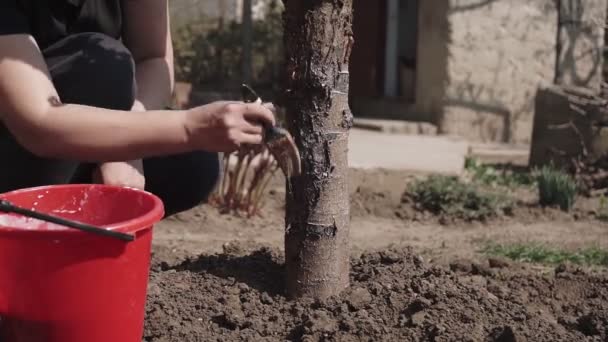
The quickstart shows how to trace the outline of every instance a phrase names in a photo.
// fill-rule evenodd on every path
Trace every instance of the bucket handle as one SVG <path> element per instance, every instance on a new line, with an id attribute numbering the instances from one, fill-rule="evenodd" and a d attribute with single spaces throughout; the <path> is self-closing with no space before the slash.
<path id="1" fill-rule="evenodd" d="M 2 315 L 8 314 L 8 301 L 6 295 L 4 294 L 4 290 L 0 288 L 0 322 L 2 319 Z"/>
<path id="2" fill-rule="evenodd" d="M 102 228 L 79 222 L 72 221 L 67 219 L 19 207 L 6 200 L 0 199 L 0 212 L 11 213 L 16 213 L 26 217 L 33 218 L 48 222 L 65 226 L 87 232 L 118 239 L 125 241 L 134 241 L 134 235 L 124 233 L 107 230 Z"/>

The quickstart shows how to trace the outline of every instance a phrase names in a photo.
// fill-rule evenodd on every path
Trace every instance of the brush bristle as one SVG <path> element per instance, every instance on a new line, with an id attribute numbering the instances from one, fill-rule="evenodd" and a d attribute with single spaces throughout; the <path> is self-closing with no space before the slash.
<path id="1" fill-rule="evenodd" d="M 276 160 L 279 166 L 283 172 L 288 178 L 301 175 L 301 161 L 299 151 L 293 139 L 287 130 L 274 126 L 269 126 L 265 125 L 264 134 L 264 141 L 269 150 Z M 262 104 L 264 104 L 259 96 L 252 88 L 243 83 L 241 89 L 244 102 Z"/>
<path id="2" fill-rule="evenodd" d="M 279 166 L 283 172 L 288 178 L 301 175 L 301 161 L 299 151 L 289 133 L 276 136 L 271 140 L 267 142 L 268 148 L 278 162 Z"/>

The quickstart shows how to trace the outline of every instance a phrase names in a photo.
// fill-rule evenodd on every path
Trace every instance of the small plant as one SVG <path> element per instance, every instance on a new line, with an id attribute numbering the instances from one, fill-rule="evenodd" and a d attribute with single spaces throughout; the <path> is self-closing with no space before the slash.
<path id="1" fill-rule="evenodd" d="M 597 215 L 597 218 L 602 221 L 608 221 L 608 200 L 605 195 L 601 194 L 599 201 L 599 207 Z"/>
<path id="2" fill-rule="evenodd" d="M 519 172 L 504 170 L 499 170 L 491 166 L 482 164 L 477 158 L 471 157 L 467 157 L 465 160 L 465 170 L 470 174 L 473 181 L 488 185 L 494 185 L 510 187 L 519 186 L 529 186 L 533 184 L 535 180 L 532 174 L 528 172 Z"/>
<path id="3" fill-rule="evenodd" d="M 210 203 L 216 206 L 223 212 L 228 213 L 245 214 L 246 217 L 251 217 L 255 215 L 260 215 L 263 204 L 263 195 L 268 184 L 279 168 L 276 161 L 265 146 L 257 147 L 246 147 L 230 154 L 226 154 L 223 159 L 223 177 L 218 188 L 211 197 Z"/>
<path id="4" fill-rule="evenodd" d="M 560 209 L 564 211 L 569 211 L 574 204 L 577 192 L 577 187 L 575 179 L 567 173 L 556 169 L 550 166 L 543 166 L 537 173 L 536 179 L 537 178 L 539 197 L 539 201 L 542 206 L 559 206 Z"/>
<path id="5" fill-rule="evenodd" d="M 558 264 L 566 262 L 582 265 L 591 265 L 608 266 L 608 250 L 595 247 L 586 248 L 573 251 L 562 250 L 545 246 L 538 244 L 528 243 L 530 244 L 489 245 L 484 248 L 483 253 L 489 255 L 505 257 L 516 261 L 547 264 Z"/>
<path id="6" fill-rule="evenodd" d="M 504 196 L 498 194 L 486 192 L 481 190 L 473 184 L 467 184 L 461 181 L 457 177 L 440 175 L 432 175 L 425 179 L 416 181 L 411 185 L 405 195 L 405 197 L 412 199 L 418 209 L 425 210 L 437 214 L 444 214 L 451 215 L 468 220 L 480 220 L 500 214 L 511 209 L 512 205 L 511 200 Z"/>

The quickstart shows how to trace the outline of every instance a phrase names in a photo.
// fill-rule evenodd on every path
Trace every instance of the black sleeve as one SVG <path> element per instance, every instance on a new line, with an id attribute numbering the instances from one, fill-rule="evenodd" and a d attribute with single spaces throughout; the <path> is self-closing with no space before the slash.
<path id="1" fill-rule="evenodd" d="M 27 18 L 22 10 L 17 6 L 17 0 L 0 0 L 0 35 L 30 33 L 30 31 L 28 23 Z"/>

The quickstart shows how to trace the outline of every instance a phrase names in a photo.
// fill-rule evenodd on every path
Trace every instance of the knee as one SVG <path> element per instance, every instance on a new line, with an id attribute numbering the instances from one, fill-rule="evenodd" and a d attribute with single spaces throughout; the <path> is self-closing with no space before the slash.
<path id="1" fill-rule="evenodd" d="M 57 68 L 50 64 L 51 75 L 63 101 L 67 103 L 74 103 L 118 110 L 130 110 L 134 102 L 136 94 L 135 65 L 133 58 L 129 50 L 119 41 L 106 35 L 98 33 L 83 33 L 72 36 L 56 46 L 52 46 L 44 53 L 50 55 L 47 60 L 57 60 Z"/>
<path id="2" fill-rule="evenodd" d="M 186 174 L 182 174 L 180 179 L 176 179 L 174 183 L 176 193 L 165 198 L 166 214 L 168 216 L 181 212 L 186 211 L 205 203 L 218 184 L 221 177 L 221 167 L 218 154 L 205 152 L 199 152 L 188 154 L 188 163 L 189 169 Z"/>
<path id="3" fill-rule="evenodd" d="M 215 189 L 221 176 L 221 169 L 219 157 L 217 153 L 199 152 L 201 153 L 193 153 L 193 163 L 196 165 L 193 169 L 195 173 L 192 178 L 190 189 L 184 191 L 189 194 L 186 201 L 188 207 L 193 207 L 207 200 L 209 196 Z"/>

